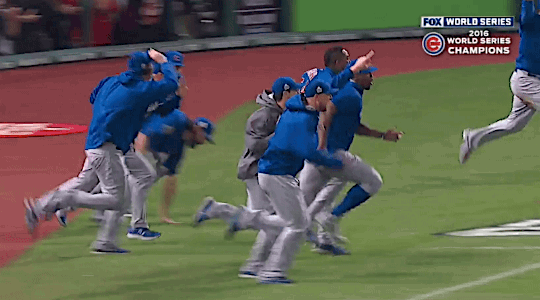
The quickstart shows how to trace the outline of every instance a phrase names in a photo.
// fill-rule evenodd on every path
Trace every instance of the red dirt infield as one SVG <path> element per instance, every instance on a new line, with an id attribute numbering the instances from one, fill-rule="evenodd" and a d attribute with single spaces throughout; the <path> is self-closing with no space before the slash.
<path id="1" fill-rule="evenodd" d="M 192 53 L 186 53 L 184 73 L 190 91 L 183 103 L 183 110 L 191 117 L 206 117 L 215 121 L 246 102 L 251 100 L 265 88 L 270 88 L 273 81 L 279 76 L 290 76 L 299 81 L 303 72 L 314 67 L 323 68 L 323 51 L 332 46 L 341 45 L 348 49 L 353 58 L 365 54 L 371 49 L 375 50 L 374 63 L 380 70 L 374 75 L 378 77 L 426 70 L 499 63 L 513 62 L 517 56 L 519 36 L 513 33 L 511 55 L 445 55 L 430 57 L 422 50 L 421 39 L 374 41 L 363 41 L 271 47 Z M 24 223 L 22 201 L 24 197 L 36 197 L 78 174 L 84 160 L 85 133 L 62 136 L 0 139 L 1 162 L 0 167 L 0 198 L 3 208 L 0 212 L 0 267 L 14 260 L 34 243 Z M 126 67 L 126 58 L 120 58 L 0 71 L 0 120 L 4 123 L 49 123 L 75 124 L 88 125 L 91 118 L 91 106 L 88 101 L 89 94 L 102 78 L 124 71 Z M 44 238 L 59 227 L 56 221 L 42 223 L 37 239 Z"/>

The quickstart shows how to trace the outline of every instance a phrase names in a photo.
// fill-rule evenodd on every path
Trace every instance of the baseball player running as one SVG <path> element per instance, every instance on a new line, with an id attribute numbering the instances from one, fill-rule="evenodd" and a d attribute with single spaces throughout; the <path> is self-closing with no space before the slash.
<path id="1" fill-rule="evenodd" d="M 206 118 L 197 118 L 192 121 L 182 112 L 175 110 L 166 116 L 153 115 L 144 126 L 137 139 L 135 145 L 137 155 L 144 155 L 143 160 L 149 163 L 154 171 L 156 180 L 150 184 L 154 184 L 159 179 L 163 177 L 176 179 L 177 170 L 184 156 L 184 146 L 188 146 L 194 148 L 198 145 L 204 144 L 207 141 L 214 143 L 212 136 L 215 128 L 214 124 Z M 128 231 L 127 237 L 145 240 L 151 240 L 154 235 L 148 228 L 148 224 L 146 220 L 146 200 L 137 202 L 137 198 L 132 196 L 133 217 L 132 218 L 131 227 Z"/>
<path id="2" fill-rule="evenodd" d="M 172 103 L 176 105 L 171 109 L 180 109 L 182 101 L 187 95 L 188 89 L 185 78 L 181 72 L 184 65 L 184 55 L 179 52 L 173 51 L 165 52 L 167 59 L 173 63 L 179 76 L 179 88 L 175 93 L 168 96 L 169 97 L 174 97 L 175 100 L 165 102 L 165 105 L 156 109 L 156 112 L 162 115 L 166 115 L 170 111 L 171 107 L 167 107 L 167 103 Z M 158 212 L 162 223 L 173 224 L 180 224 L 171 218 L 169 213 L 173 198 L 176 193 L 176 186 L 177 180 L 176 176 L 165 175 L 163 179 L 164 180 L 163 187 L 162 199 L 158 206 Z M 155 68 L 154 80 L 160 81 L 163 77 L 163 74 L 159 68 Z"/>
<path id="3" fill-rule="evenodd" d="M 238 168 L 238 178 L 244 181 L 247 191 L 247 205 L 248 209 L 269 213 L 274 213 L 271 203 L 266 194 L 260 187 L 258 179 L 258 163 L 268 146 L 268 142 L 274 133 L 276 125 L 285 107 L 286 102 L 292 97 L 296 95 L 302 86 L 289 77 L 280 77 L 273 83 L 271 91 L 265 90 L 257 96 L 256 101 L 261 107 L 248 118 L 245 129 L 245 150 L 239 161 Z M 252 249 L 250 257 L 240 269 L 239 277 L 246 278 L 256 277 L 256 273 L 270 254 L 271 248 L 281 229 L 284 225 L 280 219 L 274 216 L 273 220 L 279 229 L 267 232 L 263 230 L 259 231 L 256 241 Z M 204 221 L 213 218 L 220 218 L 228 222 L 233 215 L 237 208 L 229 204 L 217 202 L 211 197 L 207 197 L 194 217 L 194 226 L 198 225 Z"/>
<path id="4" fill-rule="evenodd" d="M 272 246 L 269 256 L 256 272 L 259 283 L 272 284 L 289 284 L 293 281 L 287 278 L 287 273 L 304 238 L 308 223 L 305 204 L 300 190 L 299 183 L 295 176 L 302 168 L 305 160 L 329 167 L 339 168 L 343 165 L 340 160 L 330 156 L 326 151 L 317 151 L 317 136 L 318 112 L 324 110 L 334 91 L 329 85 L 321 81 L 315 80 L 307 85 L 304 93 L 292 97 L 286 104 L 286 108 L 277 125 L 274 135 L 269 142 L 269 146 L 259 161 L 258 178 L 260 186 L 267 195 L 277 215 L 269 215 L 268 212 L 256 211 L 241 207 L 231 220 L 229 231 L 233 233 L 239 230 L 250 228 L 268 232 L 278 231 L 278 236 Z M 214 207 L 210 207 L 209 213 L 213 214 Z"/>
<path id="5" fill-rule="evenodd" d="M 337 232 L 337 224 L 344 214 L 367 200 L 377 192 L 382 185 L 382 178 L 375 169 L 367 164 L 359 157 L 350 153 L 349 148 L 353 141 L 355 134 L 381 138 L 388 141 L 396 141 L 400 139 L 403 133 L 392 130 L 382 132 L 372 129 L 361 123 L 361 117 L 363 105 L 362 99 L 364 91 L 370 89 L 373 81 L 372 73 L 378 68 L 370 67 L 368 69 L 355 73 L 353 80 L 345 85 L 332 100 L 324 113 L 327 124 L 323 124 L 323 134 L 328 135 L 328 145 L 319 145 L 319 148 L 325 149 L 341 158 L 344 164 L 342 170 L 333 170 L 319 167 L 307 162 L 300 176 L 300 185 L 308 207 L 309 216 L 311 221 L 326 206 L 330 205 L 348 181 L 356 183 L 349 191 L 341 203 L 322 218 L 321 225 L 329 231 L 331 238 L 324 234 L 319 237 L 318 249 L 323 253 L 331 253 L 335 255 L 348 254 L 348 252 L 337 251 L 333 241 L 340 238 Z M 353 61 L 350 65 L 357 63 Z"/>
<path id="6" fill-rule="evenodd" d="M 362 60 L 355 60 L 356 63 L 350 64 L 349 51 L 340 46 L 327 49 L 324 54 L 325 69 L 313 69 L 306 72 L 302 75 L 302 81 L 305 85 L 313 79 L 321 80 L 339 89 L 344 87 L 354 76 L 354 74 L 360 70 Z M 323 123 L 328 124 L 330 120 L 325 120 L 327 113 L 320 114 L 319 139 L 319 148 L 324 149 L 327 142 L 327 135 L 323 127 Z M 316 237 L 311 230 L 311 225 L 307 232 L 308 241 L 312 242 L 316 248 L 315 250 L 327 253 L 329 249 L 323 250 L 319 248 L 320 245 Z M 325 247 L 332 247 L 330 253 L 337 255 L 349 253 L 346 250 L 334 244 L 325 244 Z M 321 235 L 327 235 L 324 228 L 319 223 L 319 231 Z M 329 213 L 329 205 L 323 208 Z M 371 52 L 368 55 L 370 59 L 375 53 Z M 333 103 L 329 101 L 329 106 Z M 328 107 L 331 109 L 334 107 Z"/>
<path id="7" fill-rule="evenodd" d="M 126 183 L 128 199 L 131 199 L 132 204 L 128 209 L 128 213 L 123 216 L 129 216 L 132 220 L 131 228 L 148 228 L 148 224 L 146 224 L 146 218 L 138 217 L 133 217 L 132 210 L 133 203 L 144 203 L 150 188 L 156 179 L 156 173 L 144 158 L 131 149 L 125 155 L 124 159 L 127 160 L 131 170 L 125 167 L 124 171 L 128 174 L 127 179 L 131 184 Z M 156 102 L 149 106 L 145 118 L 152 116 L 154 114 L 167 115 L 180 107 L 182 99 L 186 95 L 187 89 L 181 71 L 184 59 L 181 53 L 173 51 L 169 51 L 165 53 L 168 61 L 173 65 L 177 72 L 178 76 L 179 88 L 174 92 L 168 95 L 163 103 Z M 167 208 L 164 212 L 166 217 L 162 217 L 162 222 L 173 224 L 178 223 L 168 218 L 168 208 L 175 191 L 176 178 L 173 176 L 165 176 L 164 192 L 163 195 L 165 204 Z M 99 186 L 96 182 L 86 182 L 78 180 L 75 178 L 60 187 L 60 189 L 75 189 L 82 190 L 87 192 L 92 191 L 93 194 L 102 192 Z M 161 234 L 148 230 L 137 230 L 138 235 L 128 234 L 129 237 L 147 240 L 158 238 Z M 63 209 L 56 212 L 56 216 L 61 226 L 67 226 L 67 211 L 72 209 Z M 162 80 L 164 76 L 158 63 L 153 62 L 153 79 L 157 81 Z M 104 211 L 95 211 L 93 218 L 96 221 L 101 222 L 104 217 Z M 94 177 L 83 174 L 84 178 L 92 178 Z M 84 167 L 83 172 L 90 171 Z"/>
<path id="8" fill-rule="evenodd" d="M 125 174 L 122 158 L 128 151 L 135 138 L 142 127 L 145 115 L 150 105 L 155 102 L 164 102 L 165 96 L 173 92 L 178 88 L 178 84 L 176 72 L 163 54 L 151 49 L 147 53 L 137 52 L 132 54 L 128 64 L 129 70 L 117 76 L 108 77 L 102 80 L 91 94 L 90 101 L 93 105 L 93 114 L 87 137 L 85 149 L 87 160 L 84 169 L 91 169 L 91 172 L 84 172 L 94 178 L 91 179 L 78 178 L 83 181 L 98 180 L 101 184 L 102 194 L 93 194 L 75 189 L 51 191 L 36 201 L 29 199 L 24 199 L 25 211 L 25 218 L 28 230 L 32 233 L 38 225 L 40 218 L 48 218 L 59 209 L 70 207 L 81 207 L 101 210 L 105 210 L 105 220 L 92 247 L 94 253 L 126 253 L 130 251 L 117 247 L 117 235 L 121 221 L 121 217 L 130 201 L 125 201 Z M 151 60 L 161 64 L 165 79 L 159 82 L 151 81 L 152 67 Z"/>
<path id="9" fill-rule="evenodd" d="M 342 167 L 342 162 L 324 152 L 316 150 L 316 133 L 318 121 L 318 111 L 324 111 L 333 91 L 329 85 L 321 81 L 313 81 L 306 86 L 305 93 L 293 97 L 286 104 L 287 109 L 283 114 L 276 128 L 275 135 L 269 142 L 269 147 L 259 161 L 258 177 L 261 187 L 267 194 L 278 216 L 284 221 L 286 226 L 280 232 L 272 247 L 270 255 L 257 273 L 259 283 L 276 284 L 289 284 L 293 281 L 287 278 L 287 273 L 304 238 L 308 223 L 305 204 L 300 190 L 299 183 L 295 176 L 302 168 L 305 160 L 329 167 L 338 168 Z M 250 219 L 248 210 L 240 210 L 243 212 L 231 224 L 233 229 L 245 227 L 243 222 Z M 260 223 L 264 226 L 264 222 L 258 222 L 256 217 L 255 224 Z M 265 216 L 258 213 L 258 217 Z"/>
<path id="10" fill-rule="evenodd" d="M 510 79 L 510 87 L 513 94 L 513 103 L 511 111 L 507 118 L 498 121 L 486 127 L 475 129 L 465 129 L 462 134 L 463 138 L 463 142 L 460 147 L 459 160 L 461 164 L 465 164 L 474 151 L 485 144 L 508 135 L 516 133 L 522 130 L 529 122 L 535 113 L 540 107 L 540 49 L 538 46 L 540 43 L 540 24 L 539 7 L 536 7 L 536 2 L 532 0 L 523 0 L 521 13 L 519 30 L 521 38 L 519 48 L 519 54 L 516 60 L 516 67 Z"/>

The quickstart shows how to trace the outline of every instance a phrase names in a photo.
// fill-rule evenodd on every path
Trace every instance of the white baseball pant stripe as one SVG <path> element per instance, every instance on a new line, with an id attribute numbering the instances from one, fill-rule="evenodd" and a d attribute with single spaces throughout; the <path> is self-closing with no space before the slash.
<path id="1" fill-rule="evenodd" d="M 512 108 L 510 114 L 505 118 L 485 127 L 471 130 L 470 134 L 470 138 L 472 149 L 474 150 L 489 142 L 520 131 L 529 123 L 536 111 L 536 110 L 525 105 L 520 99 L 531 101 L 536 109 L 540 109 L 540 79 L 536 77 L 530 76 L 524 71 L 520 70 L 516 70 L 512 75 L 510 79 L 510 85 L 513 95 L 514 93 Z"/>

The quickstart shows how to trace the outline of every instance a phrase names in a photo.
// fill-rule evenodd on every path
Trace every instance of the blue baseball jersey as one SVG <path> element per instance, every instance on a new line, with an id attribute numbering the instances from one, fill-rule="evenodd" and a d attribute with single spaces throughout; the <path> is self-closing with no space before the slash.
<path id="1" fill-rule="evenodd" d="M 534 6 L 535 1 L 522 1 L 522 8 L 520 18 L 520 29 L 519 27 L 520 37 L 519 54 L 516 60 L 516 69 L 521 69 L 540 76 L 540 16 L 534 11 L 539 8 Z"/>
<path id="2" fill-rule="evenodd" d="M 149 106 L 153 103 L 161 103 L 166 101 L 166 96 L 178 89 L 178 84 L 176 72 L 170 63 L 164 63 L 162 67 L 164 79 L 159 82 L 151 81 L 143 81 L 141 77 L 130 71 L 111 77 L 104 78 L 93 91 L 90 97 L 90 101 L 93 105 L 93 113 L 87 136 L 85 150 L 100 148 L 105 142 L 111 142 L 120 150 L 125 153 L 129 150 L 132 143 L 141 129 Z"/>
<path id="3" fill-rule="evenodd" d="M 176 174 L 176 170 L 184 152 L 184 144 L 183 135 L 185 131 L 191 129 L 192 123 L 185 113 L 175 109 L 174 111 L 164 116 L 156 114 L 152 115 L 148 118 L 141 131 L 144 134 L 149 137 L 151 150 L 158 153 L 164 153 L 168 155 L 167 159 L 161 163 L 166 167 L 170 174 Z"/>
<path id="4" fill-rule="evenodd" d="M 337 108 L 337 112 L 334 116 L 328 132 L 328 138 L 327 145 L 328 151 L 332 152 L 339 149 L 348 150 L 353 141 L 356 132 L 361 123 L 361 117 L 363 105 L 362 101 L 363 89 L 354 82 L 349 81 L 333 98 L 332 101 Z"/>
<path id="5" fill-rule="evenodd" d="M 295 176 L 304 167 L 304 160 L 308 160 L 316 164 L 331 167 L 341 167 L 343 163 L 339 160 L 334 158 L 325 152 L 317 150 L 317 125 L 319 120 L 318 113 L 314 108 L 307 106 L 302 99 L 302 95 L 296 95 L 289 100 L 286 104 L 287 109 L 281 116 L 277 124 L 274 135 L 269 141 L 269 146 L 259 161 L 258 166 L 258 173 L 273 175 L 288 175 Z"/>

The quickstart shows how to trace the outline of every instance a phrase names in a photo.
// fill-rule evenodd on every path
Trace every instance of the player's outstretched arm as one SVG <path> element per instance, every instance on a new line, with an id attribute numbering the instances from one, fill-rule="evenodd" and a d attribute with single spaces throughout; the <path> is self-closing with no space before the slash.
<path id="1" fill-rule="evenodd" d="M 403 137 L 404 132 L 399 131 L 399 132 L 391 129 L 384 132 L 372 129 L 361 123 L 356 132 L 356 134 L 378 138 L 380 138 L 387 141 L 391 141 L 396 142 L 401 139 L 402 135 Z"/>

